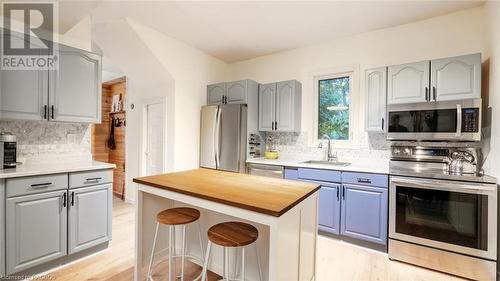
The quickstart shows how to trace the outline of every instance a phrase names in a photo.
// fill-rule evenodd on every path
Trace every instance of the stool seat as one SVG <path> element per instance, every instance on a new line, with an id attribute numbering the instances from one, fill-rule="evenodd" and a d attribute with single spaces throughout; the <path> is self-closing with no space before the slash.
<path id="1" fill-rule="evenodd" d="M 245 246 L 251 244 L 257 240 L 258 236 L 258 230 L 253 226 L 249 224 L 241 222 L 223 222 L 225 223 L 220 223 L 213 226 L 208 230 L 208 239 L 215 244 L 226 247 L 240 247 Z"/>
<path id="2" fill-rule="evenodd" d="M 174 208 L 164 210 L 157 214 L 157 222 L 161 224 L 168 225 L 182 225 L 190 223 L 195 221 L 200 218 L 200 213 L 197 209 L 185 207 L 180 207 Z"/>

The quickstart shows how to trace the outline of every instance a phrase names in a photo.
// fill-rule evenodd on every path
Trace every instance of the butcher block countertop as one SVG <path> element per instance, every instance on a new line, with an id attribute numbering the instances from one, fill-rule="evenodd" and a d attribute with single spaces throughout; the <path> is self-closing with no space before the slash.
<path id="1" fill-rule="evenodd" d="M 212 201 L 273 216 L 278 217 L 282 215 L 299 203 L 311 195 L 319 189 L 319 185 L 315 184 L 264 177 L 245 174 L 235 173 L 201 168 L 192 170 L 138 178 L 134 178 L 134 182 L 141 184 L 176 192 Z"/>

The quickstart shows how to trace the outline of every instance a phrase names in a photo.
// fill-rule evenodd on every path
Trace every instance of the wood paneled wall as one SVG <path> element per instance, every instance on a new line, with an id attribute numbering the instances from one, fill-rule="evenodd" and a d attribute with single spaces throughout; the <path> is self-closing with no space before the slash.
<path id="1" fill-rule="evenodd" d="M 123 199 L 124 199 L 125 189 L 125 125 L 122 121 L 126 119 L 126 113 L 124 112 L 110 114 L 113 95 L 117 95 L 122 94 L 123 103 L 125 104 L 126 92 L 126 84 L 125 77 L 102 84 L 102 124 L 94 124 L 92 127 L 92 152 L 94 160 L 106 162 L 115 164 L 113 190 L 114 195 Z M 112 116 L 122 119 L 121 127 L 115 127 L 114 130 L 116 149 L 110 149 L 107 147 L 107 143 L 110 133 L 111 120 Z"/>

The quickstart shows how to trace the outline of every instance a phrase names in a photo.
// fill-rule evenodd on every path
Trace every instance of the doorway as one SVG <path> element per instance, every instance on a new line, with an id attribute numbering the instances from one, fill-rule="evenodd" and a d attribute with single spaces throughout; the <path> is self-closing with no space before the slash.
<path id="1" fill-rule="evenodd" d="M 142 115 L 143 124 L 142 155 L 142 176 L 146 176 L 160 174 L 165 171 L 165 165 L 166 145 L 165 141 L 166 123 L 166 98 L 158 98 L 156 99 L 148 99 L 143 102 Z"/>
<path id="2" fill-rule="evenodd" d="M 93 160 L 115 164 L 116 166 L 113 173 L 113 195 L 125 201 L 125 144 L 126 108 L 125 103 L 127 88 L 126 77 L 121 77 L 116 79 L 102 83 L 102 111 L 101 124 L 93 124 L 91 134 L 92 152 Z"/>

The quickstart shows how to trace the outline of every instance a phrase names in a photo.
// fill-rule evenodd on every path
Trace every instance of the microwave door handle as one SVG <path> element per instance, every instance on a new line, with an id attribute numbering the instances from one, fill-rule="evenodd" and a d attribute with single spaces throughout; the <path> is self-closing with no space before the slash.
<path id="1" fill-rule="evenodd" d="M 462 122 L 462 106 L 459 104 L 458 103 L 456 107 L 457 115 L 457 123 L 456 132 L 456 136 L 459 137 L 461 136 Z"/>

